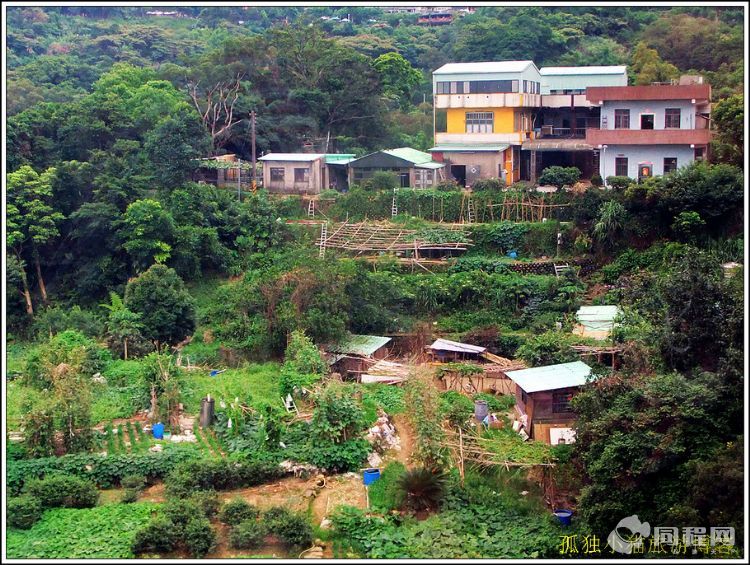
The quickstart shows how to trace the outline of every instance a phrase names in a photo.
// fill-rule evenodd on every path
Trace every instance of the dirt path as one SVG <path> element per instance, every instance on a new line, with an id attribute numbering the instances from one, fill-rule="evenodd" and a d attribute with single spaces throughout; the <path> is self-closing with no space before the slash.
<path id="1" fill-rule="evenodd" d="M 393 422 L 396 428 L 400 441 L 401 450 L 396 452 L 395 460 L 399 461 L 407 467 L 411 466 L 411 460 L 413 452 L 415 448 L 415 439 L 412 427 L 407 418 L 404 414 L 393 415 Z"/>

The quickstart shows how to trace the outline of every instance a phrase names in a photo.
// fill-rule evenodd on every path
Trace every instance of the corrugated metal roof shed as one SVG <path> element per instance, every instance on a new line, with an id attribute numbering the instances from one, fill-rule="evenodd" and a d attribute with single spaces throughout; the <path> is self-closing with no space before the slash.
<path id="1" fill-rule="evenodd" d="M 355 158 L 355 154 L 325 154 L 324 156 L 326 164 L 343 164 L 347 163 Z"/>
<path id="2" fill-rule="evenodd" d="M 484 352 L 486 348 L 478 346 L 462 343 L 444 339 L 438 339 L 428 347 L 435 350 L 450 351 L 465 353 L 479 354 Z"/>
<path id="3" fill-rule="evenodd" d="M 556 67 L 543 67 L 539 69 L 540 75 L 585 75 L 608 74 L 621 74 L 626 73 L 628 67 L 624 66 L 578 66 Z"/>
<path id="4" fill-rule="evenodd" d="M 496 152 L 503 151 L 509 147 L 509 144 L 447 144 L 443 145 L 439 145 L 428 150 L 431 152 Z"/>
<path id="5" fill-rule="evenodd" d="M 434 170 L 439 169 L 445 167 L 445 163 L 433 162 L 429 162 L 427 163 L 423 163 L 417 164 L 416 163 L 415 168 L 422 169 L 432 169 Z"/>
<path id="6" fill-rule="evenodd" d="M 523 61 L 509 61 L 487 62 L 453 63 L 446 64 L 434 71 L 433 75 L 463 74 L 466 73 L 518 73 L 523 71 L 530 66 L 536 67 L 533 61 L 529 60 Z"/>
<path id="7" fill-rule="evenodd" d="M 323 154 L 299 153 L 270 153 L 259 158 L 260 161 L 278 161 L 301 162 L 308 162 L 317 160 L 326 156 Z"/>
<path id="8" fill-rule="evenodd" d="M 591 372 L 591 368 L 581 360 L 576 362 L 566 363 L 513 371 L 507 371 L 506 375 L 527 393 L 553 390 L 584 385 Z"/>
<path id="9" fill-rule="evenodd" d="M 367 357 L 372 355 L 376 351 L 391 341 L 389 337 L 353 334 L 346 339 L 336 344 L 333 344 L 328 347 L 328 352 L 338 353 L 348 355 L 358 355 Z"/>

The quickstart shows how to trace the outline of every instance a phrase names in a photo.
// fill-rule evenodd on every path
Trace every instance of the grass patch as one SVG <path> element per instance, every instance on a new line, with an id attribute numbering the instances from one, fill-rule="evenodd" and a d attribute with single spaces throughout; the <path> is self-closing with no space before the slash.
<path id="1" fill-rule="evenodd" d="M 382 384 L 368 384 L 362 386 L 363 396 L 363 400 L 371 402 L 383 409 L 386 413 L 390 415 L 402 413 L 405 411 L 404 396 L 404 391 L 402 387 Z"/>
<path id="2" fill-rule="evenodd" d="M 53 509 L 46 511 L 40 521 L 29 530 L 8 529 L 6 550 L 8 559 L 122 559 L 135 557 L 131 551 L 131 545 L 136 532 L 150 521 L 152 513 L 159 506 L 152 503 L 134 503 L 130 504 L 109 504 L 88 509 Z"/>
<path id="3" fill-rule="evenodd" d="M 6 392 L 6 415 L 7 429 L 13 431 L 19 430 L 24 415 L 42 400 L 42 393 L 36 389 L 25 385 L 18 381 L 11 381 L 7 383 Z"/>
<path id="4" fill-rule="evenodd" d="M 195 414 L 200 410 L 200 400 L 209 394 L 219 402 L 223 400 L 232 402 L 236 396 L 256 408 L 266 404 L 281 406 L 281 398 L 279 394 L 279 376 L 280 364 L 270 362 L 269 363 L 248 365 L 237 369 L 230 369 L 214 377 L 210 377 L 207 372 L 197 371 L 186 372 L 182 378 L 182 401 L 187 412 Z"/>
<path id="5" fill-rule="evenodd" d="M 387 513 L 394 509 L 398 508 L 400 502 L 398 493 L 397 482 L 407 468 L 401 462 L 391 462 L 383 470 L 379 479 L 370 485 L 369 490 L 369 496 L 371 508 L 376 512 Z"/>

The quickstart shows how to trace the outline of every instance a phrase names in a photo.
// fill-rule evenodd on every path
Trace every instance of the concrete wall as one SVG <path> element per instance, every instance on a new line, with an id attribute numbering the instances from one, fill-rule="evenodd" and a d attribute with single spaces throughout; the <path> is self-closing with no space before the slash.
<path id="1" fill-rule="evenodd" d="M 663 130 L 665 123 L 665 108 L 681 108 L 680 129 L 696 129 L 695 106 L 688 100 L 658 100 L 656 101 L 606 101 L 601 107 L 601 123 L 600 128 L 610 130 L 615 129 L 615 109 L 630 109 L 630 129 L 641 129 L 640 120 L 640 114 L 654 114 L 654 130 Z"/>
<path id="2" fill-rule="evenodd" d="M 552 90 L 585 89 L 592 86 L 627 86 L 627 73 L 620 74 L 590 74 L 568 75 L 542 75 L 541 90 L 541 94 L 550 94 L 551 89 Z"/>
<path id="3" fill-rule="evenodd" d="M 466 166 L 467 184 L 469 187 L 475 181 L 481 179 L 500 178 L 502 174 L 502 169 L 507 167 L 510 172 L 510 156 L 511 150 L 509 149 L 502 152 L 492 152 L 488 151 L 476 152 L 444 152 L 440 155 L 435 154 L 435 158 L 440 160 L 446 163 L 445 172 L 446 178 L 451 178 L 451 165 L 462 165 Z M 472 168 L 478 169 L 478 173 L 471 173 Z M 508 160 L 506 165 L 506 155 Z"/>
<path id="4" fill-rule="evenodd" d="M 263 178 L 264 186 L 271 193 L 298 194 L 316 194 L 328 186 L 327 169 L 322 158 L 315 161 L 263 161 Z M 309 182 L 295 182 L 294 168 L 305 168 L 309 169 Z M 271 168 L 284 168 L 284 181 L 271 181 Z"/>
<path id="5" fill-rule="evenodd" d="M 605 151 L 600 150 L 600 173 L 603 179 L 615 175 L 615 158 L 620 157 L 628 158 L 628 176 L 637 180 L 639 163 L 653 163 L 653 175 L 663 175 L 663 161 L 665 157 L 677 157 L 677 168 L 689 165 L 694 159 L 694 150 L 688 145 L 608 145 Z"/>

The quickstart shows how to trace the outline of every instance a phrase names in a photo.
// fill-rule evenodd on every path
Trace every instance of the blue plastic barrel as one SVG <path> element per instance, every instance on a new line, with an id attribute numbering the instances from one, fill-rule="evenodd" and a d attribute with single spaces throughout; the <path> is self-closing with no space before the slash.
<path id="1" fill-rule="evenodd" d="M 554 511 L 554 514 L 558 519 L 562 525 L 567 526 L 571 525 L 571 519 L 573 512 L 569 510 L 565 509 L 558 509 Z"/>
<path id="2" fill-rule="evenodd" d="M 152 431 L 153 433 L 153 437 L 156 439 L 163 439 L 164 433 L 164 426 L 165 425 L 160 422 L 158 423 L 153 425 Z"/>
<path id="3" fill-rule="evenodd" d="M 377 468 L 366 469 L 363 473 L 363 482 L 366 487 L 371 484 L 380 478 L 380 470 Z"/>
<path id="4" fill-rule="evenodd" d="M 507 252 L 507 256 L 510 258 L 515 259 L 517 258 L 517 252 L 514 250 Z"/>

